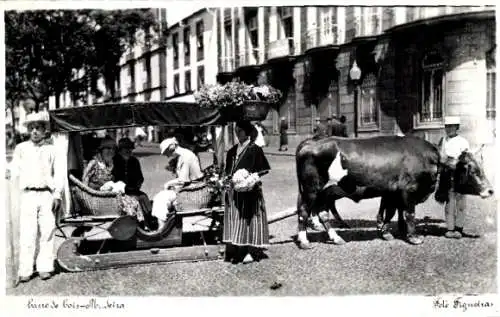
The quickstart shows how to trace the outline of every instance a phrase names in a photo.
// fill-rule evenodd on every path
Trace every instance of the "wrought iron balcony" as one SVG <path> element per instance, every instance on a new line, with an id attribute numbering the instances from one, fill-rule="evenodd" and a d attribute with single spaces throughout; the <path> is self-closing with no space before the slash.
<path id="1" fill-rule="evenodd" d="M 299 55 L 300 53 L 298 49 L 299 45 L 295 42 L 293 38 L 287 38 L 278 40 L 269 43 L 267 50 L 267 59 L 272 59 L 286 56 L 295 55 Z"/>
<path id="2" fill-rule="evenodd" d="M 339 35 L 341 31 L 336 24 L 330 24 L 330 23 L 321 26 L 309 29 L 305 32 L 306 41 L 306 45 L 305 50 L 310 49 L 318 46 L 331 45 L 329 44 L 337 45 L 341 44 Z"/>
<path id="3" fill-rule="evenodd" d="M 224 72 L 232 72 L 234 69 L 234 60 L 232 57 L 224 56 L 220 58 L 221 71 Z"/>

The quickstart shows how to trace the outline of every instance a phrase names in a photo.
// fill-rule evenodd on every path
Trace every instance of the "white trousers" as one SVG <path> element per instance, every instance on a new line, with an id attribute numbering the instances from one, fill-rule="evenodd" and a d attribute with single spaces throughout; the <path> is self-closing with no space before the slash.
<path id="1" fill-rule="evenodd" d="M 450 189 L 449 194 L 449 202 L 446 203 L 445 208 L 445 214 L 447 225 L 447 230 L 454 230 L 455 227 L 463 228 L 464 226 L 465 219 L 466 199 L 465 195 L 457 193 Z"/>
<path id="2" fill-rule="evenodd" d="M 23 191 L 20 195 L 20 229 L 19 264 L 18 276 L 27 277 L 33 275 L 33 266 L 35 263 L 38 230 L 40 233 L 40 238 L 38 246 L 39 252 L 36 258 L 36 270 L 41 273 L 51 273 L 54 269 L 54 262 L 55 258 L 54 251 L 54 235 L 50 236 L 55 226 L 55 217 L 52 211 L 53 195 L 47 191 L 40 192 L 34 191 Z"/>
<path id="3" fill-rule="evenodd" d="M 162 221 L 166 221 L 169 210 L 174 205 L 176 198 L 177 193 L 173 190 L 163 190 L 156 195 L 153 199 L 152 210 L 152 216 L 156 217 L 157 219 Z"/>

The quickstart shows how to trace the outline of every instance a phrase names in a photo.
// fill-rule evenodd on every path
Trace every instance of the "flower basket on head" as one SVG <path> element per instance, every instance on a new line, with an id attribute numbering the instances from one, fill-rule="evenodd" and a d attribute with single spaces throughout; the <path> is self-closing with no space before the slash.
<path id="1" fill-rule="evenodd" d="M 227 114 L 229 119 L 236 120 L 241 119 L 262 121 L 266 118 L 270 107 L 278 103 L 282 96 L 281 92 L 270 86 L 265 85 L 257 86 L 249 85 L 241 82 L 234 81 L 221 85 L 209 85 L 201 87 L 194 95 L 196 102 L 202 107 L 216 108 L 220 109 L 223 113 Z"/>
<path id="2" fill-rule="evenodd" d="M 253 121 L 251 120 L 261 121 L 265 120 L 272 104 L 268 102 L 258 101 L 245 101 L 241 108 L 241 113 L 242 119 Z"/>

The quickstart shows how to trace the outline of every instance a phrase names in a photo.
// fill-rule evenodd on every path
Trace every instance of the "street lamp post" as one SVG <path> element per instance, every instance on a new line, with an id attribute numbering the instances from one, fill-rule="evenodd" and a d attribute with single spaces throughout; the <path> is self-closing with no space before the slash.
<path id="1" fill-rule="evenodd" d="M 349 73 L 350 77 L 354 84 L 354 131 L 355 137 L 358 137 L 358 101 L 359 85 L 359 81 L 361 77 L 361 70 L 358 66 L 356 61 L 355 59 L 351 69 Z"/>

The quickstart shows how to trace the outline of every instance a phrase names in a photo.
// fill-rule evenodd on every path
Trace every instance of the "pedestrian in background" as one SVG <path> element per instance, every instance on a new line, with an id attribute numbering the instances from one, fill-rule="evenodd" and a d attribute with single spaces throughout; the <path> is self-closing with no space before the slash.
<path id="1" fill-rule="evenodd" d="M 29 113 L 26 119 L 25 124 L 30 135 L 30 139 L 16 146 L 14 152 L 7 178 L 16 178 L 20 195 L 20 240 L 18 282 L 28 282 L 34 274 L 34 263 L 42 281 L 51 278 L 54 271 L 54 236 L 52 232 L 55 227 L 56 219 L 55 213 L 60 209 L 63 187 L 64 175 L 58 175 L 60 170 L 59 165 L 59 159 L 66 159 L 66 157 L 58 157 L 52 138 L 46 138 L 49 128 L 49 116 L 47 112 Z M 39 250 L 37 255 L 35 249 Z"/>
<path id="2" fill-rule="evenodd" d="M 336 119 L 335 121 L 332 125 L 331 136 L 348 137 L 347 132 L 347 128 L 345 122 L 346 122 L 346 118 L 343 114 L 338 121 Z"/>
<path id="3" fill-rule="evenodd" d="M 254 125 L 256 132 L 255 144 L 260 147 L 264 147 L 266 146 L 266 142 L 264 137 L 264 133 L 268 134 L 267 133 L 267 130 L 262 125 L 260 122 L 255 122 Z"/>
<path id="4" fill-rule="evenodd" d="M 331 136 L 333 135 L 334 123 L 331 116 L 330 115 L 327 119 L 327 126 L 326 124 L 327 132 L 327 136 Z"/>
<path id="5" fill-rule="evenodd" d="M 315 121 L 315 125 L 313 131 L 314 134 L 313 139 L 317 140 L 320 139 L 327 137 L 328 137 L 327 131 L 327 127 L 323 124 L 322 125 L 320 117 L 317 117 Z"/>
<path id="6" fill-rule="evenodd" d="M 285 117 L 281 117 L 280 126 L 280 144 L 279 151 L 288 151 L 288 135 L 287 137 L 288 124 Z"/>

